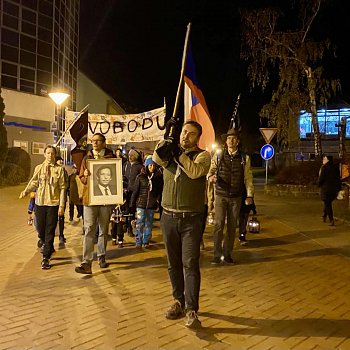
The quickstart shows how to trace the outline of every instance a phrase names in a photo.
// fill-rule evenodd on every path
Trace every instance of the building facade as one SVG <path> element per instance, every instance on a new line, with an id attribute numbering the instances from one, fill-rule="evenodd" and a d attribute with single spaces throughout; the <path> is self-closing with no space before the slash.
<path id="1" fill-rule="evenodd" d="M 0 36 L 0 53 L 1 61 L 0 70 L 2 87 L 45 97 L 52 90 L 64 91 L 70 95 L 69 107 L 74 109 L 76 105 L 78 58 L 79 14 L 79 0 L 0 0 L 0 25 L 1 29 Z"/>

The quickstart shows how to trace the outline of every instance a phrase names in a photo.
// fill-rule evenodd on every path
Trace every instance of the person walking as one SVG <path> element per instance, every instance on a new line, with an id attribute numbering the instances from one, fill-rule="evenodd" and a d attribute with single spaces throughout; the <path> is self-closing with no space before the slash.
<path id="1" fill-rule="evenodd" d="M 98 242 L 98 260 L 100 268 L 107 268 L 108 264 L 105 258 L 110 217 L 112 210 L 112 206 L 108 205 L 88 205 L 88 193 L 87 188 L 88 178 L 92 175 L 87 168 L 87 159 L 97 159 L 116 158 L 112 150 L 106 148 L 106 140 L 104 134 L 97 133 L 92 136 L 92 145 L 93 149 L 87 153 L 82 162 L 79 176 L 84 186 L 83 194 L 84 214 L 84 229 L 83 252 L 83 260 L 81 264 L 75 268 L 75 272 L 83 274 L 92 274 L 92 265 L 94 249 L 94 240 L 96 232 L 96 226 L 98 225 L 99 229 Z"/>
<path id="2" fill-rule="evenodd" d="M 79 187 L 81 187 L 82 186 L 81 181 L 79 177 L 79 173 L 77 168 L 76 165 L 73 165 L 73 171 L 71 175 L 69 175 L 69 221 L 73 221 L 74 217 L 74 206 L 76 207 L 77 211 L 77 217 L 78 219 L 83 218 L 83 208 L 82 199 L 80 195 L 79 194 Z"/>
<path id="3" fill-rule="evenodd" d="M 211 162 L 211 166 L 208 175 L 209 181 L 215 182 L 215 223 L 213 232 L 214 242 L 214 257 L 211 264 L 220 264 L 223 256 L 224 263 L 231 264 L 235 263 L 232 257 L 236 227 L 237 227 L 242 198 L 245 189 L 248 195 L 245 201 L 246 205 L 252 204 L 254 195 L 253 178 L 250 163 L 250 158 L 239 149 L 240 137 L 238 130 L 231 128 L 222 137 L 225 141 L 225 146 L 220 159 L 214 157 Z M 225 237 L 223 233 L 226 219 L 227 217 L 227 225 Z"/>
<path id="4" fill-rule="evenodd" d="M 201 324 L 198 318 L 200 285 L 200 269 L 199 265 L 200 251 L 200 244 L 202 236 L 202 223 L 205 204 L 206 176 L 210 167 L 210 156 L 209 152 L 201 150 L 198 146 L 199 139 L 202 133 L 202 128 L 200 124 L 194 121 L 187 121 L 182 128 L 180 136 L 180 145 L 173 145 L 172 155 L 169 160 L 162 154 L 161 149 L 172 143 L 167 140 L 161 141 L 157 146 L 153 154 L 153 160 L 163 168 L 163 174 L 164 186 L 162 196 L 163 213 L 160 220 L 168 261 L 168 270 L 172 288 L 172 293 L 175 303 L 164 313 L 167 319 L 177 319 L 186 316 L 185 326 L 189 328 L 198 328 Z"/>
<path id="5" fill-rule="evenodd" d="M 324 204 L 323 213 L 322 217 L 325 223 L 328 215 L 330 226 L 335 226 L 333 214 L 332 202 L 336 199 L 338 193 L 341 189 L 341 185 L 340 172 L 338 167 L 333 162 L 333 156 L 329 155 L 323 155 L 323 164 L 321 167 L 319 172 L 318 185 L 320 188 L 320 197 Z"/>
<path id="6" fill-rule="evenodd" d="M 64 235 L 64 225 L 65 217 L 64 215 L 66 207 L 67 198 L 69 183 L 69 179 L 68 174 L 65 168 L 64 167 L 64 162 L 62 157 L 58 156 L 57 158 L 56 156 L 56 163 L 57 165 L 62 167 L 64 172 L 65 185 L 66 189 L 65 194 L 65 201 L 63 215 L 59 215 L 58 217 L 59 235 L 59 241 L 60 245 L 64 245 L 66 243 L 66 239 Z"/>
<path id="7" fill-rule="evenodd" d="M 54 251 L 54 243 L 55 231 L 58 220 L 58 216 L 64 215 L 64 211 L 66 196 L 66 188 L 63 168 L 56 164 L 56 149 L 49 144 L 44 150 L 45 161 L 35 167 L 34 173 L 25 190 L 22 191 L 19 198 L 23 198 L 29 193 L 36 190 L 35 203 L 35 211 L 36 227 L 39 235 L 39 239 L 43 243 L 42 250 L 43 258 L 41 264 L 42 269 L 51 269 L 50 260 L 51 256 Z"/>
<path id="8" fill-rule="evenodd" d="M 157 200 L 161 196 L 163 187 L 163 180 L 161 172 L 157 172 L 156 165 L 150 155 L 144 162 L 145 167 L 136 178 L 131 199 L 131 205 L 136 208 L 136 226 L 135 243 L 136 247 L 143 247 L 148 248 L 152 235 L 152 231 L 154 212 L 158 206 Z"/>
<path id="9" fill-rule="evenodd" d="M 134 237 L 133 229 L 132 226 L 132 222 L 134 218 L 135 210 L 131 203 L 131 198 L 134 187 L 134 184 L 137 176 L 141 171 L 143 167 L 142 160 L 142 156 L 140 152 L 132 148 L 128 154 L 128 159 L 125 163 L 123 169 L 123 176 L 124 184 L 122 184 L 126 186 L 126 202 L 128 209 L 129 214 L 131 214 L 127 219 L 127 233 L 129 237 Z"/>

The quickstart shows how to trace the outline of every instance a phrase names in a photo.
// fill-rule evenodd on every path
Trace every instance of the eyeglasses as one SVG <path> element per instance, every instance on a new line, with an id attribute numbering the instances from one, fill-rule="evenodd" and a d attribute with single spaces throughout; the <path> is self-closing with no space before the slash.
<path id="1" fill-rule="evenodd" d="M 92 142 L 104 142 L 104 140 L 100 139 L 92 139 Z"/>

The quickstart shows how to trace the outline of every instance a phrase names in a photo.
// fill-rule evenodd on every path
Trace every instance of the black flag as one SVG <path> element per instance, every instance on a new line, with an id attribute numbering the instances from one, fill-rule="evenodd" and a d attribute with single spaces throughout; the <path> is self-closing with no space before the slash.
<path id="1" fill-rule="evenodd" d="M 75 142 L 76 146 L 71 152 L 72 160 L 76 165 L 79 172 L 82 160 L 86 154 L 87 139 L 88 129 L 88 111 L 85 111 L 74 123 L 70 129 L 70 133 L 72 138 Z"/>

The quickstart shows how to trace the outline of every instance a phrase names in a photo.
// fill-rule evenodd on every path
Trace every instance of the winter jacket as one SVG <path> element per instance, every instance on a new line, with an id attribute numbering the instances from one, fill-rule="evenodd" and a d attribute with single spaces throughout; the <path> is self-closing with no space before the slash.
<path id="1" fill-rule="evenodd" d="M 158 172 L 155 172 L 152 177 L 149 173 L 143 174 L 139 174 L 136 178 L 134 185 L 134 190 L 132 194 L 131 201 L 132 207 L 147 209 L 157 209 L 158 205 L 158 200 L 161 196 L 163 185 L 163 181 L 162 174 Z"/>
<path id="2" fill-rule="evenodd" d="M 332 162 L 328 162 L 322 166 L 319 174 L 318 185 L 320 188 L 320 195 L 322 200 L 333 200 L 337 197 L 337 193 L 341 190 L 341 186 L 340 173 L 338 166 Z"/>

